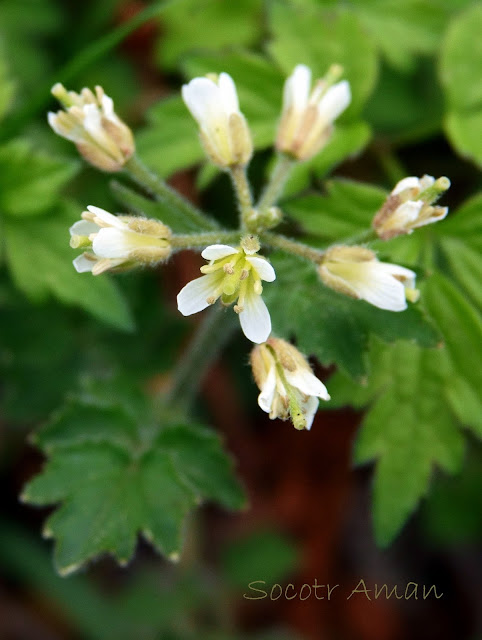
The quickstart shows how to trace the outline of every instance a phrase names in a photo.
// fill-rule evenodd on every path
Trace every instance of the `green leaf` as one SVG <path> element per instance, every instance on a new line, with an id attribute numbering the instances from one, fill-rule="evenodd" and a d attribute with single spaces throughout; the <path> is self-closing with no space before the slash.
<path id="1" fill-rule="evenodd" d="M 469 199 L 457 210 L 455 214 L 450 214 L 442 223 L 433 226 L 433 231 L 439 235 L 447 235 L 459 238 L 472 247 L 482 251 L 482 192 Z"/>
<path id="2" fill-rule="evenodd" d="M 24 140 L 14 140 L 0 147 L 0 216 L 24 217 L 35 216 L 43 213 L 57 202 L 59 190 L 75 175 L 80 167 L 79 163 L 53 158 L 43 153 L 34 151 L 30 143 Z"/>
<path id="3" fill-rule="evenodd" d="M 266 286 L 264 295 L 271 314 L 274 334 L 287 339 L 296 336 L 298 345 L 303 352 L 315 355 L 325 365 L 336 363 L 355 378 L 365 375 L 366 368 L 364 353 L 367 347 L 369 334 L 372 333 L 389 342 L 402 338 L 414 340 L 425 346 L 434 346 L 438 339 L 437 334 L 415 306 L 410 306 L 405 312 L 395 313 L 378 309 L 363 301 L 358 301 L 338 293 L 324 286 L 316 274 L 315 266 L 291 255 L 275 253 L 271 259 L 277 275 L 276 283 Z"/>
<path id="4" fill-rule="evenodd" d="M 475 449 L 472 453 L 462 472 L 455 478 L 439 478 L 422 511 L 424 529 L 432 545 L 439 545 L 443 547 L 465 544 L 470 545 L 477 545 L 482 533 L 482 510 L 473 507 L 480 502 L 480 494 L 482 483 L 482 470 L 480 450 Z"/>
<path id="5" fill-rule="evenodd" d="M 269 10 L 269 21 L 273 37 L 268 46 L 268 51 L 286 74 L 290 74 L 296 65 L 303 63 L 310 67 L 315 78 L 324 76 L 331 64 L 341 64 L 344 69 L 344 76 L 349 80 L 352 91 L 352 103 L 341 118 L 341 122 L 350 120 L 361 111 L 363 105 L 375 86 L 377 71 L 377 58 L 374 45 L 356 17 L 352 13 L 342 10 L 338 12 L 317 8 L 294 6 L 278 1 L 271 3 Z"/>
<path id="6" fill-rule="evenodd" d="M 440 59 L 440 78 L 445 91 L 449 110 L 445 125 L 447 134 L 451 142 L 458 152 L 482 166 L 482 140 L 480 134 L 482 123 L 482 88 L 479 80 L 482 72 L 482 48 L 478 45 L 482 28 L 482 7 L 479 2 L 474 4 L 452 21 L 445 38 Z M 474 46 L 467 45 L 474 42 Z"/>
<path id="7" fill-rule="evenodd" d="M 77 274 L 71 263 L 75 254 L 69 246 L 68 228 L 79 216 L 80 208 L 73 204 L 63 204 L 55 215 L 24 219 L 5 218 L 4 229 L 7 261 L 14 282 L 31 300 L 39 302 L 46 300 L 52 295 L 65 304 L 80 306 L 100 320 L 120 329 L 129 330 L 133 329 L 133 321 L 125 301 L 112 281 L 106 276 L 95 278 L 88 274 Z"/>
<path id="8" fill-rule="evenodd" d="M 434 0 L 406 0 L 402 3 L 397 0 L 355 0 L 351 4 L 362 25 L 370 34 L 377 46 L 390 64 L 404 70 L 409 70 L 413 67 L 416 54 L 429 54 L 436 51 L 448 16 Z"/>
<path id="9" fill-rule="evenodd" d="M 363 183 L 348 180 L 334 179 L 324 183 L 327 195 L 312 194 L 287 201 L 284 206 L 285 211 L 299 223 L 307 233 L 327 241 L 343 239 L 359 234 L 371 226 L 372 219 L 385 200 L 387 193 L 382 189 Z"/>
<path id="10" fill-rule="evenodd" d="M 205 227 L 200 227 L 196 222 L 184 215 L 181 215 L 175 210 L 161 202 L 150 200 L 127 186 L 116 181 L 112 181 L 111 186 L 114 194 L 121 204 L 126 207 L 126 210 L 137 215 L 145 216 L 159 219 L 177 233 L 190 233 L 194 232 L 205 231 Z"/>
<path id="11" fill-rule="evenodd" d="M 460 239 L 448 238 L 441 238 L 440 244 L 452 272 L 456 279 L 462 286 L 472 299 L 475 304 L 482 310 L 482 291 L 481 287 L 482 277 L 482 257 L 479 251 L 473 249 Z"/>
<path id="12" fill-rule="evenodd" d="M 11 103 L 14 94 L 15 84 L 10 78 L 8 66 L 5 59 L 3 43 L 0 37 L 0 121 L 7 111 Z"/>
<path id="13" fill-rule="evenodd" d="M 51 66 L 45 43 L 45 39 L 56 31 L 62 24 L 62 11 L 61 6 L 49 0 L 3 0 L 0 4 L 0 34 L 5 42 L 5 50 L 8 64 L 12 71 L 13 77 L 18 78 L 25 87 L 33 87 L 46 78 Z"/>
<path id="14" fill-rule="evenodd" d="M 195 0 L 185 0 L 181 3 L 175 3 L 163 10 L 162 19 L 163 30 L 158 45 L 158 59 L 163 68 L 173 68 L 179 60 L 188 52 L 206 50 L 210 51 L 253 44 L 261 33 L 261 16 L 263 9 L 263 4 L 261 0 L 238 0 L 234 3 L 229 4 L 221 0 L 204 0 L 202 4 Z"/>
<path id="15" fill-rule="evenodd" d="M 182 168 L 194 165 L 204 158 L 195 122 L 189 113 L 180 96 L 176 96 L 162 100 L 151 108 L 147 114 L 149 124 L 145 129 L 136 134 L 136 146 L 140 156 L 147 165 L 165 177 Z"/>
<path id="16" fill-rule="evenodd" d="M 461 466 L 464 449 L 463 439 L 451 416 L 450 408 L 440 389 L 444 384 L 447 363 L 440 351 L 420 349 L 417 345 L 401 342 L 390 349 L 385 391 L 377 400 L 365 418 L 356 446 L 355 459 L 359 464 L 377 459 L 374 487 L 374 526 L 377 540 L 383 547 L 390 543 L 427 491 L 431 473 L 434 463 L 452 474 Z"/>
<path id="17" fill-rule="evenodd" d="M 108 405 L 91 397 L 87 404 L 80 397 L 56 415 L 51 423 L 39 433 L 38 441 L 48 453 L 49 459 L 42 473 L 30 482 L 23 493 L 23 500 L 36 505 L 61 504 L 45 523 L 45 535 L 56 538 L 55 561 L 60 574 L 66 575 L 78 569 L 81 565 L 102 553 L 112 553 L 122 565 L 130 559 L 134 551 L 138 534 L 142 534 L 160 552 L 174 559 L 178 557 L 182 546 L 183 529 L 187 515 L 202 500 L 215 500 L 231 510 L 244 505 L 244 497 L 232 473 L 230 461 L 223 452 L 218 437 L 211 431 L 198 425 L 166 424 L 156 437 L 151 412 L 137 419 L 118 405 Z"/>
<path id="18" fill-rule="evenodd" d="M 455 374 L 461 377 L 472 390 L 473 395 L 479 396 L 482 385 L 482 370 L 480 366 L 479 352 L 482 341 L 482 319 L 480 315 L 447 278 L 440 274 L 434 274 L 426 283 L 423 294 L 427 310 L 437 323 L 444 338 L 446 348 L 455 369 Z"/>

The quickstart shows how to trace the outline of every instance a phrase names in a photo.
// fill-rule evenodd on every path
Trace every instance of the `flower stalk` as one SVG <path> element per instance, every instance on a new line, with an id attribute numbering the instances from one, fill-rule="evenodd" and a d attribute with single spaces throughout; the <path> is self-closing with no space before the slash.
<path id="1" fill-rule="evenodd" d="M 290 174 L 295 163 L 295 159 L 284 153 L 278 153 L 277 161 L 272 173 L 268 184 L 263 192 L 261 197 L 256 207 L 260 217 L 265 216 L 269 210 L 279 199 L 283 191 L 286 182 Z"/>
<path id="2" fill-rule="evenodd" d="M 173 409 L 180 409 L 184 413 L 188 413 L 204 377 L 210 366 L 215 360 L 238 325 L 234 314 L 226 313 L 224 308 L 220 306 L 215 306 L 210 308 L 196 330 L 186 351 L 180 359 L 174 372 L 171 387 L 167 397 L 167 405 Z"/>
<path id="3" fill-rule="evenodd" d="M 208 230 L 213 230 L 219 227 L 218 223 L 204 214 L 204 213 L 173 189 L 164 181 L 146 167 L 137 155 L 133 155 L 125 164 L 125 168 L 133 179 L 138 184 L 158 200 L 166 204 L 171 208 L 177 210 L 189 219 L 201 229 Z"/>

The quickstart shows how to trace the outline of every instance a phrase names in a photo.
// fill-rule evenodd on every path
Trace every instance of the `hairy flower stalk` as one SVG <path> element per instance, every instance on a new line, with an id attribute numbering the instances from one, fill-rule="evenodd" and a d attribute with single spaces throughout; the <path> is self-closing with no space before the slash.
<path id="1" fill-rule="evenodd" d="M 109 270 L 120 271 L 142 265 L 153 266 L 167 259 L 171 252 L 171 230 L 161 222 L 156 220 L 132 216 L 116 216 L 100 208 L 93 206 L 87 206 L 88 211 L 83 212 L 82 219 L 74 224 L 70 229 L 71 238 L 70 242 L 71 248 L 78 248 L 89 249 L 72 261 L 78 272 L 91 272 L 95 276 Z"/>
<path id="2" fill-rule="evenodd" d="M 306 65 L 297 65 L 292 74 L 286 81 L 284 88 L 282 113 L 277 135 L 276 144 L 278 151 L 288 154 L 301 161 L 308 160 L 319 152 L 328 142 L 333 132 L 333 123 L 351 102 L 351 93 L 349 83 L 345 81 L 334 84 L 343 71 L 339 65 L 333 65 L 323 79 L 317 81 L 310 94 L 311 82 L 311 71 Z"/>
<path id="3" fill-rule="evenodd" d="M 222 73 L 218 76 L 199 77 L 192 80 L 182 87 L 182 97 L 189 110 L 199 125 L 201 140 L 207 155 L 213 163 L 224 169 L 236 166 L 246 166 L 252 156 L 253 148 L 250 132 L 244 116 L 239 109 L 239 103 L 235 85 L 231 77 L 226 73 Z"/>
<path id="4" fill-rule="evenodd" d="M 319 404 L 318 398 L 328 401 L 330 397 L 325 386 L 313 373 L 305 357 L 292 345 L 282 339 L 270 338 L 266 343 L 256 346 L 251 353 L 251 363 L 254 378 L 261 392 L 258 397 L 258 403 L 262 410 L 269 414 L 271 419 L 279 418 L 283 420 L 290 418 L 297 430 L 310 429 Z"/>
<path id="5" fill-rule="evenodd" d="M 450 180 L 444 176 L 436 180 L 431 176 L 425 175 L 421 178 L 408 177 L 399 181 L 381 208 L 375 216 L 372 225 L 379 237 L 383 240 L 387 240 L 402 234 L 410 234 L 416 228 L 444 219 L 448 212 L 448 207 L 433 206 L 434 202 L 450 187 Z"/>
<path id="6" fill-rule="evenodd" d="M 325 255 L 318 269 L 320 276 L 325 285 L 339 292 L 357 299 L 362 299 L 379 308 L 392 311 L 402 311 L 407 308 L 407 299 L 412 302 L 418 299 L 419 293 L 415 288 L 416 275 L 413 271 L 395 264 L 386 263 L 378 261 L 374 252 L 366 248 L 358 246 L 335 246 L 326 251 Z"/>
<path id="7" fill-rule="evenodd" d="M 136 150 L 132 131 L 117 115 L 114 110 L 113 100 L 105 94 L 103 88 L 99 86 L 95 86 L 95 95 L 90 89 L 84 88 L 80 94 L 72 91 L 67 91 L 63 85 L 59 83 L 52 88 L 52 93 L 66 109 L 55 113 L 49 112 L 48 121 L 53 130 L 59 135 L 73 142 L 82 156 L 92 165 L 106 172 L 116 172 L 121 170 L 126 162 Z"/>
<path id="8" fill-rule="evenodd" d="M 252 236 L 247 236 L 241 241 L 241 246 L 236 248 L 226 245 L 217 244 L 207 247 L 202 253 L 203 257 L 211 262 L 200 269 L 204 275 L 188 283 L 180 292 L 177 297 L 179 311 L 186 316 L 196 313 L 215 303 L 219 297 L 224 305 L 235 304 L 234 311 L 238 313 L 242 329 L 247 338 L 256 343 L 262 343 L 267 339 L 271 331 L 271 322 L 269 312 L 261 296 L 263 288 L 260 280 L 272 282 L 276 277 L 273 267 L 265 258 L 256 254 L 260 248 L 258 240 Z"/>

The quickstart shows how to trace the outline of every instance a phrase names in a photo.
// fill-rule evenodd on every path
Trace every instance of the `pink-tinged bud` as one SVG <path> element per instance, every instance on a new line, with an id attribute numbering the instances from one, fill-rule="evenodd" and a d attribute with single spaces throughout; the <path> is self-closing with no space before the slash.
<path id="1" fill-rule="evenodd" d="M 379 237 L 385 241 L 400 235 L 412 233 L 414 229 L 444 219 L 448 212 L 448 207 L 433 206 L 434 202 L 450 187 L 450 180 L 444 176 L 436 180 L 431 176 L 425 175 L 421 178 L 408 177 L 401 180 L 395 187 L 373 219 L 372 225 Z"/>

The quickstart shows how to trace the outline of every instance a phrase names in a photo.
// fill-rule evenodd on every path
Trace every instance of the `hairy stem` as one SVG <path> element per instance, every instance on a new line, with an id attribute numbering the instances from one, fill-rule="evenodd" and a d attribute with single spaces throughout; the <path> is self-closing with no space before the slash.
<path id="1" fill-rule="evenodd" d="M 172 236 L 170 243 L 173 248 L 182 249 L 186 249 L 200 247 L 205 247 L 212 244 L 225 243 L 234 243 L 239 244 L 240 238 L 240 231 L 218 231 L 216 232 L 212 232 L 196 234 L 187 234 L 183 235 L 179 234 Z"/>
<path id="2" fill-rule="evenodd" d="M 212 230 L 219 228 L 217 222 L 207 216 L 200 210 L 183 197 L 163 180 L 144 165 L 138 156 L 134 155 L 126 163 L 125 168 L 133 179 L 142 187 L 158 200 L 177 210 L 189 219 L 201 229 Z"/>
<path id="3" fill-rule="evenodd" d="M 262 243 L 271 247 L 274 248 L 280 249 L 288 253 L 294 254 L 316 263 L 321 262 L 325 252 L 322 250 L 317 249 L 300 242 L 272 232 L 265 232 L 261 234 L 260 239 Z"/>
<path id="4" fill-rule="evenodd" d="M 379 239 L 378 235 L 374 229 L 368 229 L 356 235 L 351 237 L 344 240 L 341 244 L 348 245 L 353 245 L 367 243 Z"/>
<path id="5" fill-rule="evenodd" d="M 215 305 L 208 310 L 202 322 L 196 330 L 186 351 L 181 358 L 174 372 L 172 386 L 167 398 L 168 405 L 185 413 L 189 410 L 206 373 L 209 367 L 220 352 L 237 325 L 237 315 L 231 310 L 226 311 L 221 305 Z"/>
<path id="6" fill-rule="evenodd" d="M 282 153 L 281 152 L 278 156 L 277 162 L 271 176 L 268 184 L 263 192 L 261 197 L 257 205 L 257 208 L 260 216 L 265 215 L 268 209 L 275 204 L 281 195 L 287 179 L 295 163 L 294 159 L 287 155 Z"/>
<path id="7" fill-rule="evenodd" d="M 240 215 L 240 220 L 242 228 L 249 228 L 249 222 L 253 215 L 253 203 L 251 189 L 248 181 L 245 167 L 240 165 L 232 166 L 229 172 L 237 198 Z"/>

